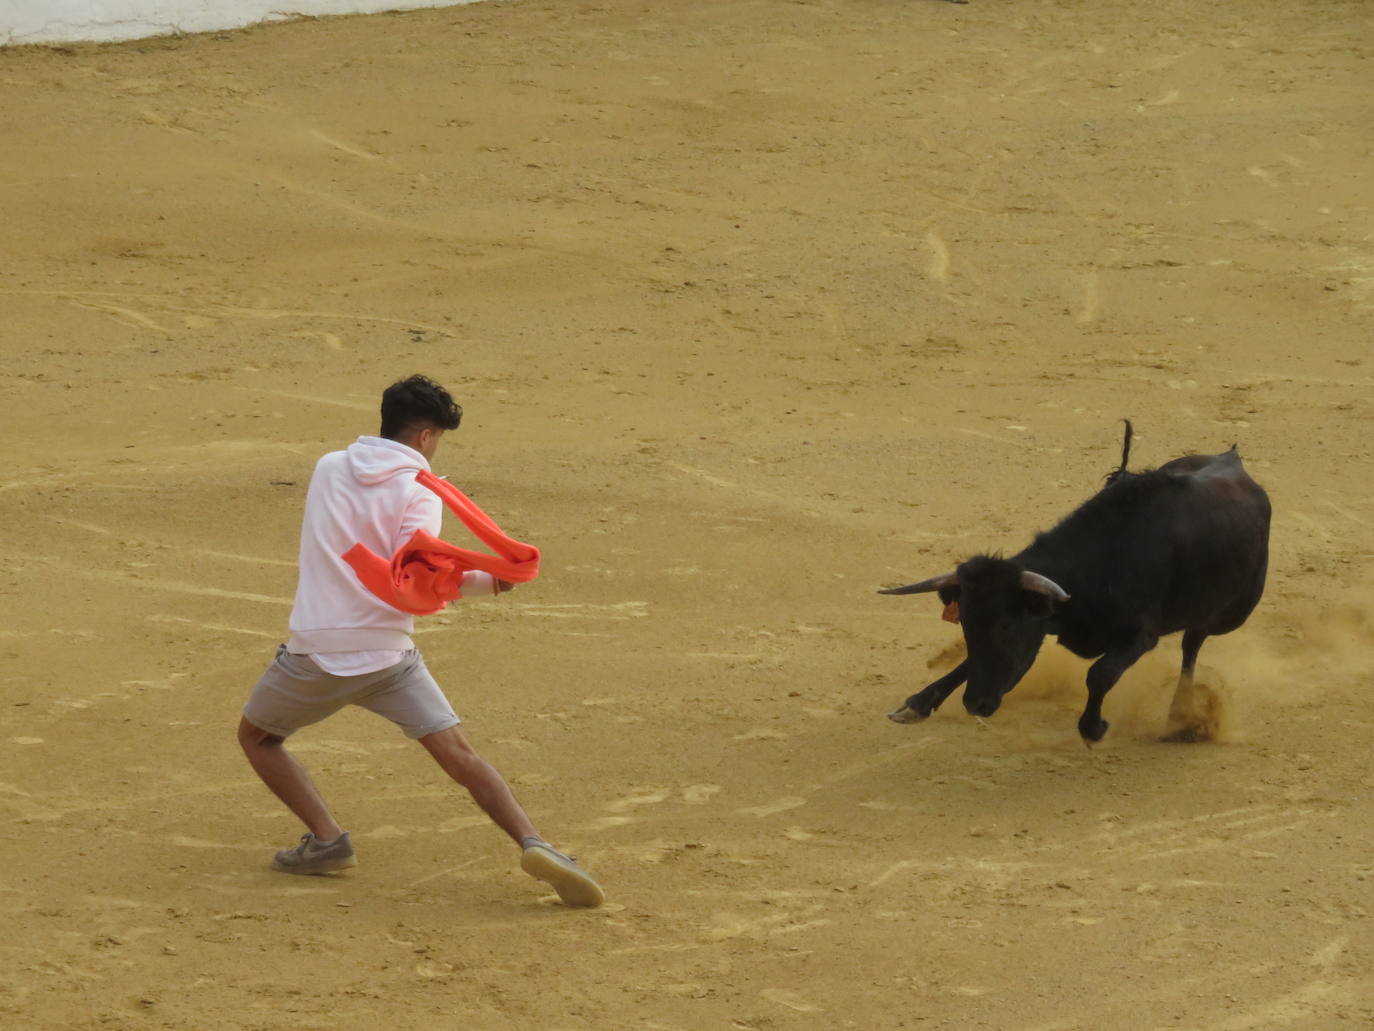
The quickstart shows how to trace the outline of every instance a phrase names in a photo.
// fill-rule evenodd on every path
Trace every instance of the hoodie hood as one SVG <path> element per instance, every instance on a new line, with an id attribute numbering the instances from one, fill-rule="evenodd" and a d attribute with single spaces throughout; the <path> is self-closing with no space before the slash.
<path id="1" fill-rule="evenodd" d="M 417 451 L 394 440 L 372 436 L 362 436 L 345 450 L 350 470 L 357 481 L 365 485 L 374 485 L 401 474 L 414 475 L 421 471 L 429 471 L 428 461 Z"/>

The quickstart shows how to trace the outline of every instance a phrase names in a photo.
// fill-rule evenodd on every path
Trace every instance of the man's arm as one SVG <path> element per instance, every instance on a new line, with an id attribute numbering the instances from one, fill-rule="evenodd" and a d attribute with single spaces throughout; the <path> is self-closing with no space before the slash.
<path id="1" fill-rule="evenodd" d="M 491 574 L 481 571 L 473 570 L 465 573 L 461 586 L 461 593 L 464 598 L 472 598 L 500 594 L 514 589 L 515 584 L 495 577 Z"/>
<path id="2" fill-rule="evenodd" d="M 421 486 L 412 496 L 401 522 L 397 537 L 391 549 L 393 554 L 408 542 L 416 531 L 422 529 L 437 537 L 442 528 L 443 502 L 433 491 Z M 474 598 L 492 596 L 512 590 L 516 585 L 511 582 L 499 579 L 486 572 L 474 570 L 464 574 L 460 589 L 463 598 Z"/>

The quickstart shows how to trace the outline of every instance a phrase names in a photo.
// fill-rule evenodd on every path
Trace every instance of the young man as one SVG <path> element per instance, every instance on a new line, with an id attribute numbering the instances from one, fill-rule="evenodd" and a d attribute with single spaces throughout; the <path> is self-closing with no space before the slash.
<path id="1" fill-rule="evenodd" d="M 288 735 L 353 703 L 387 717 L 424 746 L 439 764 L 522 849 L 521 866 L 528 873 L 551 884 L 568 906 L 600 906 L 602 889 L 576 862 L 546 844 L 498 771 L 472 750 L 455 714 L 410 639 L 414 617 L 391 606 L 366 589 L 342 555 L 359 542 L 378 554 L 390 556 L 420 528 L 438 536 L 443 509 L 438 496 L 415 480 L 429 465 L 445 432 L 459 428 L 462 411 L 443 387 L 418 374 L 389 386 L 382 395 L 380 436 L 362 436 L 345 450 L 327 454 L 318 461 L 306 497 L 299 556 L 299 580 L 290 622 L 291 636 L 257 684 L 243 710 L 237 738 L 257 775 L 308 828 L 299 845 L 276 853 L 273 868 L 292 874 L 321 874 L 357 865 L 353 847 L 301 764 L 283 745 Z M 462 575 L 461 590 L 465 597 L 501 594 L 515 585 L 474 569 Z"/>

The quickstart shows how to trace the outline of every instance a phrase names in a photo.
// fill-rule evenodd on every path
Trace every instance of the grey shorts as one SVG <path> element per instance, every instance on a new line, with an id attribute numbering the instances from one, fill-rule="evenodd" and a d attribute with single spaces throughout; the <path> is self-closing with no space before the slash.
<path id="1" fill-rule="evenodd" d="M 257 728 L 285 738 L 299 729 L 322 720 L 350 704 L 365 708 L 398 724 L 410 738 L 416 739 L 458 725 L 460 721 L 417 650 L 406 651 L 398 664 L 372 673 L 341 677 L 326 672 L 306 655 L 290 653 L 282 644 L 273 661 L 254 688 L 243 710 L 244 717 Z"/>

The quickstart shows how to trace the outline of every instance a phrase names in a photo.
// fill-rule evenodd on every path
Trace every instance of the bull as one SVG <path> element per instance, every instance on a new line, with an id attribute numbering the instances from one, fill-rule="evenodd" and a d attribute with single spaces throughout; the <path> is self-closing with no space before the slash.
<path id="1" fill-rule="evenodd" d="M 961 684 L 965 709 L 976 717 L 990 717 L 1030 668 L 1047 634 L 1078 657 L 1095 660 L 1086 674 L 1088 699 L 1077 725 L 1085 744 L 1100 741 L 1110 726 L 1101 713 L 1103 700 L 1125 671 L 1167 635 L 1182 631 L 1182 665 L 1170 712 L 1170 736 L 1180 740 L 1196 739 L 1202 728 L 1189 722 L 1195 662 L 1205 639 L 1240 628 L 1260 600 L 1266 578 L 1271 507 L 1264 489 L 1247 474 L 1235 445 L 1219 455 L 1185 455 L 1153 470 L 1127 472 L 1133 429 L 1126 420 L 1121 462 L 1099 492 L 1013 557 L 974 556 L 950 572 L 878 593 L 897 595 L 935 593 L 946 606 L 946 618 L 961 624 L 968 656 L 952 670 L 906 700 L 889 718 L 901 724 L 924 720 Z"/>

